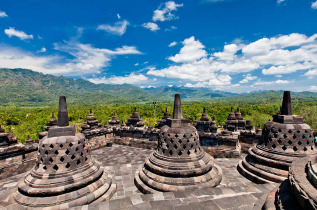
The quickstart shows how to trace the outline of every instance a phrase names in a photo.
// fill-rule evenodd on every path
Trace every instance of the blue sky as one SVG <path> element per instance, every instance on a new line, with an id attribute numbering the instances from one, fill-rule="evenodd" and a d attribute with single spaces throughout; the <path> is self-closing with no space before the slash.
<path id="1" fill-rule="evenodd" d="M 75 78 L 83 78 L 95 83 L 118 84 L 126 83 L 144 87 L 173 85 L 191 87 L 202 87 L 233 92 L 244 92 L 269 89 L 287 89 L 295 91 L 317 91 L 317 0 L 178 0 L 174 1 L 124 0 L 109 1 L 101 0 L 53 0 L 0 0 L 0 67 L 11 68 L 25 68 L 49 74 L 60 75 Z"/>

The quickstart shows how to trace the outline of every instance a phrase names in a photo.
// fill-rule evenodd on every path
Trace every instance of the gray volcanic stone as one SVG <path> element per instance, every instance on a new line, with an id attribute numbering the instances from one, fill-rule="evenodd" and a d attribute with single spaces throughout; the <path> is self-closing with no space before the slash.
<path id="1" fill-rule="evenodd" d="M 313 134 L 309 125 L 303 123 L 303 116 L 292 115 L 292 111 L 290 95 L 289 91 L 285 91 L 284 94 L 282 106 L 280 112 L 284 114 L 273 115 L 273 120 L 266 123 L 263 129 L 261 138 L 259 142 L 256 146 L 249 149 L 249 153 L 244 160 L 239 163 L 238 168 L 240 173 L 252 181 L 257 183 L 276 182 L 281 182 L 288 178 L 288 170 L 292 162 L 298 158 L 316 154 Z"/>
<path id="2" fill-rule="evenodd" d="M 87 144 L 85 137 L 82 133 L 76 133 L 74 125 L 68 125 L 67 106 L 65 97 L 60 97 L 59 112 L 58 126 L 52 127 L 48 130 L 48 136 L 43 138 L 39 144 L 38 157 L 36 164 L 33 168 L 18 185 L 18 190 L 14 195 L 14 200 L 23 207 L 38 207 L 42 208 L 47 207 L 59 209 L 63 209 L 88 204 L 98 199 L 98 201 L 109 200 L 116 189 L 116 186 L 112 184 L 112 180 L 111 175 L 104 170 L 105 169 L 92 159 L 89 153 Z"/>
<path id="3" fill-rule="evenodd" d="M 135 183 L 139 190 L 144 193 L 154 193 L 160 191 L 166 192 L 171 191 L 182 191 L 192 189 L 214 187 L 220 183 L 222 178 L 222 170 L 218 166 L 214 164 L 214 159 L 201 148 L 200 146 L 198 133 L 195 127 L 191 126 L 188 119 L 183 118 L 182 114 L 180 96 L 179 94 L 175 94 L 174 111 L 173 119 L 167 119 L 168 125 L 163 126 L 160 131 L 157 150 L 152 153 L 150 157 L 146 158 L 144 166 L 137 171 L 135 177 Z"/>

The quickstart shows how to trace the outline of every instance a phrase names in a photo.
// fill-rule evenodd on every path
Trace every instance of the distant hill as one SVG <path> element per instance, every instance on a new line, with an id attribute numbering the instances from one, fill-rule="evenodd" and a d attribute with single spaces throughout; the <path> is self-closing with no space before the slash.
<path id="1" fill-rule="evenodd" d="M 220 91 L 216 91 L 206 88 L 192 88 L 172 86 L 166 86 L 155 88 L 141 88 L 127 84 L 120 85 L 102 84 L 95 84 L 83 79 L 75 79 L 58 76 L 49 75 L 24 69 L 0 69 L 0 106 L 15 105 L 26 106 L 41 105 L 41 106 L 55 103 L 60 95 L 66 95 L 69 103 L 83 104 L 122 103 L 143 103 L 155 101 L 159 102 L 168 101 L 172 101 L 175 93 L 180 93 L 184 101 L 207 101 L 212 100 L 218 102 L 245 102 L 257 104 L 274 103 L 280 103 L 283 91 L 271 91 L 255 92 L 247 94 L 237 94 Z M 317 101 L 317 93 L 307 92 L 302 92 L 298 93 L 294 92 L 292 95 L 292 100 L 303 101 Z"/>

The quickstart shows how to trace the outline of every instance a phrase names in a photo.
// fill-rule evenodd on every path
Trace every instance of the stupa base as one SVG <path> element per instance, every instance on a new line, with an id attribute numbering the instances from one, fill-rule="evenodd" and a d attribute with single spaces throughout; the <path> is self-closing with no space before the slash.
<path id="1" fill-rule="evenodd" d="M 146 174 L 144 172 L 144 168 L 140 168 L 140 169 L 136 171 L 134 182 L 136 186 L 142 193 L 147 194 L 153 194 L 159 192 L 183 191 L 188 190 L 216 187 L 218 185 L 219 185 L 222 179 L 222 171 L 220 167 L 216 165 L 214 165 L 213 169 L 207 173 L 198 177 L 188 177 L 184 178 L 178 177 L 166 177 L 155 174 L 145 170 Z M 196 181 L 201 182 L 200 184 Z"/>
<path id="2" fill-rule="evenodd" d="M 104 171 L 102 175 L 98 181 L 91 183 L 84 187 L 75 188 L 64 193 L 52 196 L 48 196 L 44 194 L 40 196 L 38 195 L 36 196 L 28 195 L 19 190 L 14 194 L 14 198 L 15 202 L 24 207 L 34 208 L 57 209 L 67 209 L 71 207 L 80 206 L 92 203 L 93 202 L 98 202 L 110 200 L 116 191 L 116 185 L 112 183 L 112 179 L 111 175 Z M 30 186 L 22 186 L 26 184 L 22 181 L 19 185 L 19 187 L 23 187 L 30 188 Z M 53 191 L 55 189 L 50 189 Z"/>

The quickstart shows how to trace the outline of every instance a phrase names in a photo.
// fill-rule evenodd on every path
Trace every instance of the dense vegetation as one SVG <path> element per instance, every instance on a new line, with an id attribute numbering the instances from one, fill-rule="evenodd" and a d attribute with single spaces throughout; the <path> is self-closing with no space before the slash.
<path id="1" fill-rule="evenodd" d="M 93 113 L 100 123 L 105 124 L 109 120 L 114 113 L 117 115 L 118 119 L 125 122 L 132 114 L 135 106 L 147 125 L 151 125 L 153 126 L 158 119 L 163 117 L 163 112 L 166 106 L 170 114 L 172 113 L 173 105 L 172 103 L 158 104 L 154 114 L 154 109 L 151 103 L 146 104 L 134 104 L 112 105 L 79 105 L 71 104 L 68 106 L 70 123 L 75 125 L 77 130 L 80 130 L 80 127 L 89 114 L 89 109 L 92 109 Z M 210 117 L 215 119 L 218 125 L 224 122 L 230 111 L 231 106 L 240 106 L 240 110 L 245 119 L 250 120 L 255 127 L 262 127 L 270 119 L 272 119 L 272 115 L 277 113 L 279 109 L 279 105 L 275 104 L 265 105 L 259 105 L 230 103 L 202 102 L 186 102 L 182 104 L 184 117 L 188 118 L 192 121 L 200 118 L 204 106 Z M 44 125 L 47 124 L 52 112 L 57 116 L 58 105 L 56 104 L 51 107 L 5 107 L 0 108 L 0 123 L 7 131 L 10 126 L 15 136 L 16 135 L 23 143 L 29 134 L 32 139 L 38 139 L 37 133 L 43 130 Z M 312 126 L 312 128 L 317 132 L 317 102 L 314 106 L 302 104 L 300 106 L 294 105 L 294 113 L 303 115 L 306 123 Z"/>
<path id="2" fill-rule="evenodd" d="M 57 109 L 58 97 L 66 94 L 69 111 L 70 123 L 76 125 L 77 130 L 80 130 L 80 126 L 87 117 L 89 113 L 89 109 L 92 109 L 97 119 L 104 125 L 111 117 L 115 113 L 120 121 L 126 121 L 131 115 L 136 106 L 146 125 L 154 125 L 157 120 L 163 116 L 163 112 L 166 106 L 171 115 L 173 106 L 172 102 L 174 94 L 177 92 L 181 94 L 183 105 L 183 115 L 192 121 L 201 117 L 203 107 L 205 107 L 210 117 L 215 119 L 218 125 L 224 122 L 230 111 L 231 106 L 235 107 L 239 107 L 245 119 L 250 120 L 254 126 L 261 127 L 279 111 L 283 91 L 266 91 L 240 95 L 202 88 L 166 87 L 142 89 L 138 87 L 130 85 L 111 85 L 101 84 L 97 85 L 85 80 L 81 79 L 74 80 L 69 78 L 52 76 L 23 69 L 0 69 L 0 123 L 7 131 L 10 127 L 13 132 L 23 143 L 29 134 L 32 139 L 38 139 L 37 133 L 43 130 L 44 125 L 47 124 L 52 112 L 57 116 Z M 317 93 L 305 92 L 297 93 L 293 92 L 292 97 L 294 114 L 299 114 L 304 116 L 305 121 L 317 132 Z M 157 106 L 154 113 L 152 102 L 157 101 Z"/>

